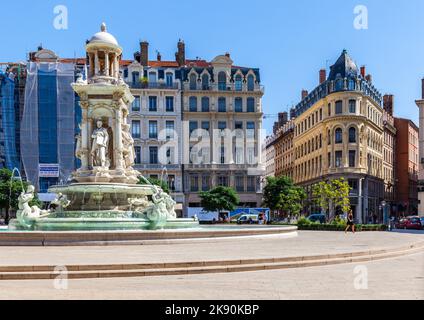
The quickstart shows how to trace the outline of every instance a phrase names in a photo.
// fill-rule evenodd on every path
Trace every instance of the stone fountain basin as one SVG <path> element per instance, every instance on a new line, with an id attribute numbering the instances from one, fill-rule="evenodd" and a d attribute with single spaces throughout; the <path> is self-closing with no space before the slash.
<path id="1" fill-rule="evenodd" d="M 132 195 L 151 195 L 154 193 L 151 185 L 134 185 L 111 183 L 75 183 L 70 185 L 58 186 L 53 186 L 49 188 L 49 192 L 54 193 L 70 194 L 75 193 L 114 193 Z"/>

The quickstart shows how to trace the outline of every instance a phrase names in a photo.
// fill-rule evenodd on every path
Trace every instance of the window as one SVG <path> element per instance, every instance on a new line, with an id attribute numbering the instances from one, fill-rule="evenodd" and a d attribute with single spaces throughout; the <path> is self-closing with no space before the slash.
<path id="1" fill-rule="evenodd" d="M 218 112 L 226 112 L 226 98 L 222 97 L 221 96 L 218 100 Z"/>
<path id="2" fill-rule="evenodd" d="M 255 99 L 253 98 L 248 98 L 247 101 L 247 112 L 255 112 Z"/>
<path id="3" fill-rule="evenodd" d="M 235 179 L 236 187 L 236 191 L 239 192 L 243 192 L 245 191 L 244 184 L 244 177 L 242 176 L 236 176 Z"/>
<path id="4" fill-rule="evenodd" d="M 197 97 L 190 97 L 189 100 L 189 111 L 192 112 L 197 112 Z"/>
<path id="5" fill-rule="evenodd" d="M 202 121 L 201 125 L 201 129 L 205 130 L 205 131 L 209 132 L 210 128 L 210 124 L 209 121 Z"/>
<path id="6" fill-rule="evenodd" d="M 202 97 L 201 102 L 202 112 L 209 112 L 210 108 L 210 102 L 209 97 Z"/>
<path id="7" fill-rule="evenodd" d="M 189 129 L 190 137 L 194 131 L 198 129 L 198 125 L 197 121 L 190 121 L 189 124 Z"/>
<path id="8" fill-rule="evenodd" d="M 331 168 L 332 164 L 331 161 L 332 161 L 331 157 L 331 153 L 328 153 L 328 168 Z"/>
<path id="9" fill-rule="evenodd" d="M 191 176 L 190 179 L 190 188 L 192 192 L 197 192 L 199 189 L 199 183 L 198 183 L 199 181 L 198 176 Z"/>
<path id="10" fill-rule="evenodd" d="M 171 191 L 175 191 L 176 190 L 175 183 L 175 175 L 169 175 L 168 178 L 168 186 Z"/>
<path id="11" fill-rule="evenodd" d="M 335 113 L 338 114 L 342 114 L 343 112 L 343 102 L 341 101 L 337 101 L 335 107 Z"/>
<path id="12" fill-rule="evenodd" d="M 349 153 L 349 166 L 350 168 L 354 168 L 356 165 L 356 151 L 354 151 L 350 150 Z"/>
<path id="13" fill-rule="evenodd" d="M 254 77 L 253 75 L 249 75 L 247 78 L 247 87 L 248 91 L 254 91 L 255 84 Z"/>
<path id="14" fill-rule="evenodd" d="M 227 127 L 227 125 L 225 121 L 219 121 L 218 124 L 218 129 L 221 130 L 225 130 Z"/>
<path id="15" fill-rule="evenodd" d="M 220 153 L 220 162 L 221 164 L 225 164 L 225 146 L 221 146 Z"/>
<path id="16" fill-rule="evenodd" d="M 141 148 L 140 146 L 136 146 L 134 147 L 135 155 L 135 164 L 141 164 Z"/>
<path id="17" fill-rule="evenodd" d="M 132 110 L 133 112 L 137 112 L 140 111 L 140 97 L 138 96 L 136 96 L 135 99 L 132 104 Z"/>
<path id="18" fill-rule="evenodd" d="M 202 77 L 202 90 L 209 90 L 209 76 L 206 74 L 205 73 Z"/>
<path id="19" fill-rule="evenodd" d="M 133 73 L 132 71 L 132 83 L 135 84 L 139 82 L 140 76 L 139 72 L 134 71 Z"/>
<path id="20" fill-rule="evenodd" d="M 356 86 L 355 84 L 355 80 L 351 79 L 349 79 L 348 86 L 349 91 L 354 91 Z"/>
<path id="21" fill-rule="evenodd" d="M 228 177 L 226 176 L 219 176 L 218 179 L 218 186 L 222 186 L 227 187 L 228 185 Z"/>
<path id="22" fill-rule="evenodd" d="M 255 122 L 247 122 L 246 125 L 247 132 L 246 133 L 247 138 L 253 139 L 255 136 Z"/>
<path id="23" fill-rule="evenodd" d="M 340 144 L 343 143 L 343 132 L 341 128 L 337 128 L 339 129 L 336 129 L 335 134 L 335 142 L 336 144 Z"/>
<path id="24" fill-rule="evenodd" d="M 172 87 L 173 85 L 173 73 L 169 72 L 167 72 L 166 75 L 166 86 L 168 87 Z"/>
<path id="25" fill-rule="evenodd" d="M 328 116 L 331 116 L 331 104 L 328 104 Z"/>
<path id="26" fill-rule="evenodd" d="M 357 142 L 356 133 L 356 129 L 352 127 L 349 130 L 349 143 L 355 143 Z"/>
<path id="27" fill-rule="evenodd" d="M 152 147 L 149 147 L 149 163 L 152 164 L 158 164 L 158 147 L 154 146 L 150 146 Z"/>
<path id="28" fill-rule="evenodd" d="M 239 121 L 236 121 L 235 124 L 235 130 L 239 130 L 241 129 L 242 131 L 243 127 L 243 122 Z"/>
<path id="29" fill-rule="evenodd" d="M 355 114 L 356 112 L 356 100 L 349 100 L 349 112 Z"/>
<path id="30" fill-rule="evenodd" d="M 336 79 L 335 90 L 337 91 L 341 91 L 343 88 L 343 81 L 344 83 L 343 79 L 338 79 L 337 81 Z"/>
<path id="31" fill-rule="evenodd" d="M 226 89 L 226 73 L 224 72 L 220 72 L 218 75 L 218 90 L 225 91 Z"/>
<path id="32" fill-rule="evenodd" d="M 149 96 L 149 111 L 152 112 L 156 112 L 157 110 L 157 97 L 155 96 Z"/>
<path id="33" fill-rule="evenodd" d="M 157 121 L 149 121 L 149 138 L 152 139 L 157 139 L 158 135 L 158 130 Z"/>
<path id="34" fill-rule="evenodd" d="M 342 151 L 336 151 L 335 154 L 335 167 L 338 168 L 342 167 L 342 158 L 343 154 Z"/>
<path id="35" fill-rule="evenodd" d="M 236 74 L 235 81 L 235 90 L 238 91 L 242 91 L 242 76 L 238 74 L 237 76 Z"/>
<path id="36" fill-rule="evenodd" d="M 174 97 L 169 96 L 168 97 L 167 96 L 165 100 L 166 106 L 166 112 L 174 112 Z"/>
<path id="37" fill-rule="evenodd" d="M 235 99 L 235 112 L 243 112 L 243 102 L 242 98 L 238 97 L 236 98 Z"/>
<path id="38" fill-rule="evenodd" d="M 132 133 L 132 137 L 138 139 L 141 137 L 141 132 L 140 121 L 138 120 L 133 120 L 131 124 Z"/>
<path id="39" fill-rule="evenodd" d="M 208 191 L 210 188 L 210 177 L 208 176 L 202 176 L 202 191 Z"/>
<path id="40" fill-rule="evenodd" d="M 196 90 L 197 88 L 197 76 L 195 74 L 191 74 L 190 77 L 190 84 L 189 86 L 190 90 Z"/>
<path id="41" fill-rule="evenodd" d="M 250 192 L 255 192 L 256 190 L 256 177 L 252 176 L 248 176 L 247 179 L 247 191 Z"/>
<path id="42" fill-rule="evenodd" d="M 175 128 L 174 121 L 166 121 L 166 139 L 169 140 L 174 138 L 174 130 Z"/>
<path id="43" fill-rule="evenodd" d="M 158 82 L 156 80 L 156 72 L 149 72 L 148 76 L 148 80 L 150 84 Z"/>

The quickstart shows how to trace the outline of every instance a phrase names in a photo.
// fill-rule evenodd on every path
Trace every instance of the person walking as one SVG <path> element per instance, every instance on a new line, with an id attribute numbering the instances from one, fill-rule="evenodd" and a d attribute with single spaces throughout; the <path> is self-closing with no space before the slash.
<path id="1" fill-rule="evenodd" d="M 354 234 L 355 232 L 355 227 L 353 215 L 352 210 L 350 210 L 347 218 L 347 226 L 345 230 L 345 233 L 347 233 L 350 228 Z"/>

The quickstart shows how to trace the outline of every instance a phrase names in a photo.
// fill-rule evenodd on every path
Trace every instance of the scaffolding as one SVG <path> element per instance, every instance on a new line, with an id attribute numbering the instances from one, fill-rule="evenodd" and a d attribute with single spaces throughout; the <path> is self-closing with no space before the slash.
<path id="1" fill-rule="evenodd" d="M 57 175 L 53 176 L 54 183 L 66 182 L 74 169 L 75 113 L 75 94 L 71 86 L 75 79 L 75 65 L 71 63 L 47 62 L 30 62 L 27 67 L 27 76 L 25 92 L 25 101 L 21 127 L 21 153 L 23 165 L 28 179 L 36 188 L 40 189 L 40 164 L 56 165 L 58 169 Z"/>

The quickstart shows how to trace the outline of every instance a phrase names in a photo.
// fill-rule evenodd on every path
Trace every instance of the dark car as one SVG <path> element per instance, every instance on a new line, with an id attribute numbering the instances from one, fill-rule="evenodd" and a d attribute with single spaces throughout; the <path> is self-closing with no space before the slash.
<path id="1" fill-rule="evenodd" d="M 307 218 L 307 219 L 312 222 L 314 223 L 318 222 L 322 224 L 325 224 L 326 222 L 326 216 L 323 214 L 313 214 L 311 215 Z"/>
<path id="2" fill-rule="evenodd" d="M 424 231 L 424 217 L 420 217 L 421 224 Z"/>

